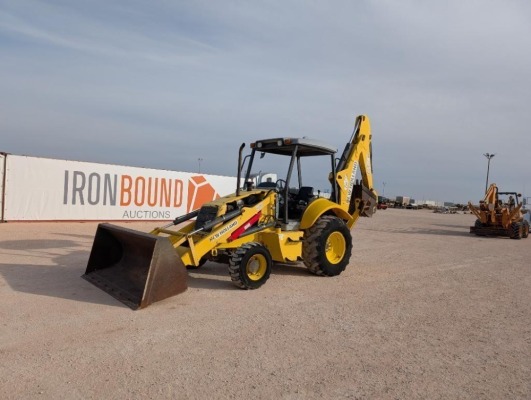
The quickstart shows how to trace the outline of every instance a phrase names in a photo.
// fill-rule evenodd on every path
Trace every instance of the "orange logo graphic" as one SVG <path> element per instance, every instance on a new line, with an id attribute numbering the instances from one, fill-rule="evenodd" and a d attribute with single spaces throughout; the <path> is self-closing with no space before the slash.
<path id="1" fill-rule="evenodd" d="M 220 197 L 219 195 L 209 182 L 208 182 L 204 176 L 200 175 L 190 178 L 188 184 L 188 193 L 187 208 L 187 212 L 190 212 L 199 208 L 205 203 L 216 199 Z"/>

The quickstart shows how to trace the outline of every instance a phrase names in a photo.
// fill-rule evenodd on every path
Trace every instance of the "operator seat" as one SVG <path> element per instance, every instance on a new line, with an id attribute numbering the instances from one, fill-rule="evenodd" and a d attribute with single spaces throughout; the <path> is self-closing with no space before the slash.
<path id="1" fill-rule="evenodd" d="M 288 209 L 289 207 L 289 212 L 290 218 L 295 219 L 299 219 L 302 215 L 309 203 L 314 197 L 313 192 L 314 192 L 313 187 L 302 186 L 296 194 L 290 199 Z"/>
<path id="2" fill-rule="evenodd" d="M 314 197 L 314 188 L 312 187 L 306 186 L 302 186 L 299 190 L 299 191 L 295 197 L 296 203 L 299 204 L 304 201 L 305 205 Z"/>

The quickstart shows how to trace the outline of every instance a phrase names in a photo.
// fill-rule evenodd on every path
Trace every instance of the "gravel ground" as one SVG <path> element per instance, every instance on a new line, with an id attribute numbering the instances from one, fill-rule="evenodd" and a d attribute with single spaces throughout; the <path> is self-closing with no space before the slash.
<path id="1" fill-rule="evenodd" d="M 475 219 L 469 214 L 437 214 L 424 210 L 386 210 L 361 220 L 353 230 L 354 249 L 350 265 L 340 277 L 326 278 L 311 275 L 302 267 L 276 265 L 269 281 L 259 290 L 243 291 L 232 286 L 226 267 L 212 262 L 191 273 L 186 293 L 155 304 L 141 311 L 133 311 L 79 277 L 84 273 L 97 223 L 6 223 L 0 225 L 0 399 L 108 399 L 210 398 L 229 399 L 531 399 L 531 239 L 486 238 L 469 235 L 468 228 Z M 121 225 L 148 232 L 156 223 L 129 223 Z"/>

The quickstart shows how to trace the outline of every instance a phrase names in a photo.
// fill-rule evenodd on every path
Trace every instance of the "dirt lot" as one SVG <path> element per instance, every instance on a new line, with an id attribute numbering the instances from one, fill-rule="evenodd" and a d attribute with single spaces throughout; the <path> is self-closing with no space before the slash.
<path id="1" fill-rule="evenodd" d="M 97 223 L 8 223 L 0 225 L 0 395 L 1 399 L 47 398 L 52 399 L 153 398 L 203 399 L 207 398 L 262 399 L 374 398 L 379 399 L 531 399 L 531 238 L 518 241 L 505 238 L 480 238 L 467 233 L 474 219 L 471 215 L 436 214 L 424 210 L 379 210 L 372 219 L 362 219 L 353 230 L 354 252 L 349 268 L 337 278 L 313 277 L 302 267 L 275 266 L 269 282 L 257 291 L 242 291 L 232 286 L 225 266 L 211 262 L 191 274 L 188 292 L 135 312 L 79 277 L 84 272 Z M 131 223 L 123 225 L 145 231 L 157 225 L 152 223 Z"/>

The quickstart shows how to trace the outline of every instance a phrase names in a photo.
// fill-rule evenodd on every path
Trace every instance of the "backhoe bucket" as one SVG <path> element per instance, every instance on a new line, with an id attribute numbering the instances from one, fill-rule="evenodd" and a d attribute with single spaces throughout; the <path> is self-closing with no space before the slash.
<path id="1" fill-rule="evenodd" d="M 98 225 L 86 271 L 82 277 L 128 306 L 134 310 L 143 308 L 153 303 L 183 292 L 187 289 L 187 273 L 183 263 L 168 238 L 104 223 Z"/>

